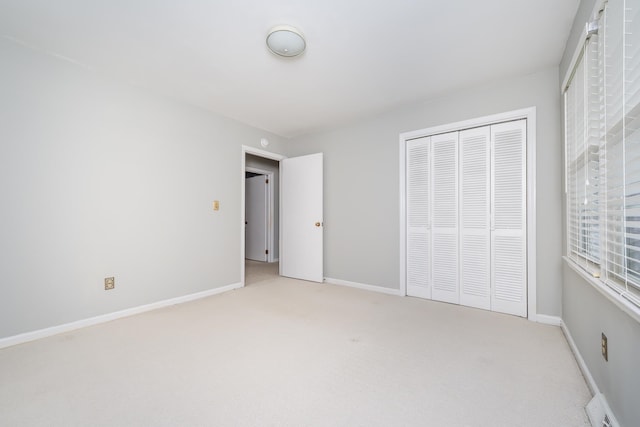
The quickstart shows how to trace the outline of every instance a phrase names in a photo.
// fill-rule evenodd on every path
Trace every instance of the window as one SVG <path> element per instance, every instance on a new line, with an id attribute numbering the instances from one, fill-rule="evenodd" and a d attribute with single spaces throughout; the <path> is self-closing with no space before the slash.
<path id="1" fill-rule="evenodd" d="M 605 2 L 598 18 L 598 32 L 587 38 L 565 91 L 566 183 L 567 254 L 575 263 L 628 300 L 640 307 L 640 0 L 610 0 Z"/>
<path id="2" fill-rule="evenodd" d="M 599 158 L 600 134 L 599 119 L 601 112 L 598 103 L 600 99 L 600 76 L 598 62 L 597 40 L 595 36 L 587 41 L 580 60 L 576 68 L 570 85 L 565 94 L 567 149 L 567 204 L 570 256 L 590 271 L 595 272 L 600 261 L 600 175 Z"/>

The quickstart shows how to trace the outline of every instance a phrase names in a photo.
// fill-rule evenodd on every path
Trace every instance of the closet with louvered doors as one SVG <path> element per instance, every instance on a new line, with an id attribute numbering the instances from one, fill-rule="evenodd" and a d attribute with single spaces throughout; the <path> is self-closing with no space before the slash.
<path id="1" fill-rule="evenodd" d="M 463 305 L 527 317 L 526 234 L 526 119 L 518 120 L 427 136 L 406 141 L 406 283 L 407 295 Z"/>

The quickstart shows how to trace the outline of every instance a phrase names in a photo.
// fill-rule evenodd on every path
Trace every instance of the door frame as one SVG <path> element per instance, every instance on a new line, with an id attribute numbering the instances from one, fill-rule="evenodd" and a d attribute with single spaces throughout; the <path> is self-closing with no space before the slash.
<path id="1" fill-rule="evenodd" d="M 276 261 L 274 258 L 274 248 L 275 240 L 274 232 L 275 228 L 274 217 L 275 211 L 273 202 L 275 194 L 274 183 L 274 172 L 252 167 L 245 166 L 245 172 L 255 173 L 261 175 L 266 175 L 271 185 L 268 186 L 267 199 L 267 213 L 266 211 L 267 219 L 267 247 L 268 251 L 267 258 L 267 262 L 271 263 Z M 246 205 L 246 192 L 245 194 L 245 207 Z"/>
<path id="2" fill-rule="evenodd" d="M 240 281 L 241 288 L 245 286 L 245 187 L 246 165 L 246 155 L 250 154 L 255 156 L 274 160 L 279 162 L 287 158 L 286 156 L 279 154 L 248 146 L 242 145 L 241 150 L 241 175 L 240 198 L 241 202 L 240 211 Z M 280 230 L 282 229 L 282 225 L 280 222 Z M 282 221 L 280 217 L 278 221 Z"/>
<path id="3" fill-rule="evenodd" d="M 407 259 L 406 248 L 407 241 L 406 228 L 406 155 L 407 141 L 437 134 L 521 119 L 527 119 L 526 149 L 527 181 L 526 187 L 527 225 L 526 235 L 527 246 L 527 318 L 532 321 L 537 321 L 538 317 L 537 313 L 536 252 L 536 107 L 522 109 L 506 112 L 414 131 L 401 133 L 399 137 L 399 160 L 400 182 L 399 200 L 400 208 L 400 294 L 406 296 L 406 263 Z"/>

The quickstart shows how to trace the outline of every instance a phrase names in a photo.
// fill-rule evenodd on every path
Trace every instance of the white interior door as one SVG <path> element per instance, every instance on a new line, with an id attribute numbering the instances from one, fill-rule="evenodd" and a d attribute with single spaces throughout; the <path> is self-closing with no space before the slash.
<path id="1" fill-rule="evenodd" d="M 406 289 L 407 295 L 431 299 L 431 243 L 430 220 L 431 183 L 430 153 L 431 137 L 424 137 L 414 140 L 408 141 L 406 149 L 406 192 L 407 196 L 406 201 Z"/>
<path id="2" fill-rule="evenodd" d="M 245 258 L 252 260 L 266 262 L 268 257 L 267 252 L 268 245 L 267 236 L 268 201 L 267 180 L 267 175 L 259 175 L 245 179 Z"/>
<path id="3" fill-rule="evenodd" d="M 460 132 L 460 166 L 459 170 L 460 184 L 460 304 L 487 310 L 491 309 L 490 288 L 490 138 L 490 126 L 485 126 L 466 130 Z"/>
<path id="4" fill-rule="evenodd" d="M 323 282 L 323 153 L 319 153 L 310 155 L 285 159 L 280 162 L 281 184 L 281 221 L 280 274 L 289 277 L 318 282 Z"/>
<path id="5" fill-rule="evenodd" d="M 434 202 L 432 208 L 432 299 L 457 304 L 459 303 L 458 246 L 458 131 L 444 134 L 431 136 L 432 198 Z"/>
<path id="6" fill-rule="evenodd" d="M 491 126 L 491 140 L 493 145 L 492 174 L 492 240 L 491 244 L 492 258 L 492 310 L 524 317 L 527 317 L 527 268 L 526 245 L 526 159 L 525 151 L 526 143 L 526 119 Z"/>
<path id="7" fill-rule="evenodd" d="M 403 231 L 404 243 L 401 254 L 404 270 L 400 280 L 406 287 L 407 295 L 427 298 L 526 317 L 529 309 L 535 314 L 535 282 L 528 284 L 528 277 L 529 259 L 527 236 L 528 215 L 535 211 L 533 204 L 527 211 L 528 144 L 527 137 L 528 119 L 522 117 L 522 112 L 517 112 L 517 117 L 504 117 L 504 121 L 477 123 L 471 127 L 467 121 L 461 129 L 442 133 L 446 129 L 455 129 L 455 125 L 445 128 L 440 127 L 422 132 L 412 132 L 403 139 L 405 160 L 401 167 L 401 186 L 404 190 L 405 203 Z"/>

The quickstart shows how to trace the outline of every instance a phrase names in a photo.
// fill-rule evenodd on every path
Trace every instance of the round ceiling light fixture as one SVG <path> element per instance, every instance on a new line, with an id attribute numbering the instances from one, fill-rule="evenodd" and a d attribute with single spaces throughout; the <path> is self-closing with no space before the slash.
<path id="1" fill-rule="evenodd" d="M 270 30 L 267 36 L 266 41 L 267 46 L 274 54 L 285 57 L 294 57 L 303 53 L 306 47 L 306 42 L 303 35 L 295 28 L 287 25 L 278 25 Z"/>

